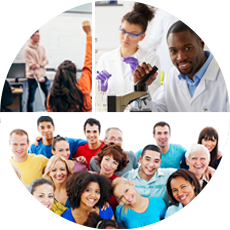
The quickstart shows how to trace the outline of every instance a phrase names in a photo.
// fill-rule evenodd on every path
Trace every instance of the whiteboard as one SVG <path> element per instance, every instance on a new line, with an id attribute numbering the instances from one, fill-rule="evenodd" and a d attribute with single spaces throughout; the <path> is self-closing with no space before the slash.
<path id="1" fill-rule="evenodd" d="M 57 69 L 58 66 L 65 60 L 69 60 L 73 62 L 77 67 L 77 69 L 82 69 L 84 62 L 85 51 L 86 45 L 86 35 L 82 28 L 82 23 L 84 20 L 88 20 L 92 23 L 92 14 L 90 13 L 87 14 L 83 13 L 62 13 L 51 20 L 44 25 L 40 29 L 40 44 L 45 48 L 47 56 L 49 63 L 45 68 L 53 68 Z"/>

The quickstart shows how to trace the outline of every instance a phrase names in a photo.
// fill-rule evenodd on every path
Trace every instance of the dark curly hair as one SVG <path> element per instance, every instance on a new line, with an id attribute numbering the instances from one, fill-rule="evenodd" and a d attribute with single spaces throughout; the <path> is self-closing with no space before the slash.
<path id="1" fill-rule="evenodd" d="M 128 165 L 129 161 L 127 153 L 124 151 L 123 150 L 119 145 L 115 145 L 114 143 L 110 143 L 109 145 L 105 145 L 102 147 L 100 153 L 99 151 L 95 157 L 96 164 L 100 167 L 103 157 L 108 155 L 112 155 L 115 161 L 117 161 L 119 164 L 115 172 L 117 172 L 121 171 Z"/>
<path id="2" fill-rule="evenodd" d="M 91 106 L 87 105 L 87 101 L 84 95 L 78 87 L 77 88 L 76 81 L 76 74 L 77 70 L 75 64 L 68 60 L 67 60 L 62 63 L 59 66 L 54 79 L 53 84 L 50 91 L 49 104 L 52 111 L 57 112 L 68 112 L 72 111 L 77 112 L 87 111 L 91 110 Z"/>
<path id="3" fill-rule="evenodd" d="M 106 227 L 113 227 L 117 229 L 127 229 L 124 226 L 116 221 L 109 219 L 104 220 L 95 212 L 91 212 L 88 216 L 88 218 L 84 224 L 83 225 L 88 227 L 100 229 L 106 229 Z"/>
<path id="4" fill-rule="evenodd" d="M 100 188 L 100 198 L 95 207 L 103 206 L 107 203 L 109 203 L 111 195 L 111 184 L 109 179 L 102 175 L 96 174 L 92 174 L 87 171 L 80 171 L 73 173 L 73 175 L 67 180 L 66 185 L 66 192 L 73 209 L 80 207 L 81 195 L 84 192 L 87 187 L 89 183 L 94 182 L 98 183 Z"/>
<path id="5" fill-rule="evenodd" d="M 166 186 L 168 194 L 169 199 L 172 203 L 174 205 L 178 205 L 179 203 L 174 197 L 172 192 L 171 183 L 172 180 L 178 177 L 182 177 L 192 185 L 196 187 L 195 188 L 194 191 L 196 196 L 200 193 L 201 189 L 199 182 L 195 175 L 191 172 L 185 169 L 181 168 L 182 169 L 179 169 L 170 175 L 170 177 L 168 178 Z"/>
<path id="6" fill-rule="evenodd" d="M 155 12 L 155 8 L 142 3 L 137 3 L 137 1 L 134 5 L 133 10 L 125 15 L 123 17 L 121 22 L 126 21 L 131 24 L 136 24 L 141 26 L 144 33 L 147 30 L 148 22 L 152 20 L 154 16 Z"/>

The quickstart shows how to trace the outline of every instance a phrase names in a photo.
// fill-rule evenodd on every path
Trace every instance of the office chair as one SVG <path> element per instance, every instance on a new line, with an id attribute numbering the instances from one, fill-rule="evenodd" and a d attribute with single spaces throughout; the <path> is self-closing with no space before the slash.
<path id="1" fill-rule="evenodd" d="M 6 79 L 3 87 L 3 88 L 1 100 L 1 112 L 5 111 L 6 112 L 12 112 L 11 110 L 6 107 L 6 106 L 10 106 L 13 102 L 13 95 L 10 84 L 9 83 Z"/>

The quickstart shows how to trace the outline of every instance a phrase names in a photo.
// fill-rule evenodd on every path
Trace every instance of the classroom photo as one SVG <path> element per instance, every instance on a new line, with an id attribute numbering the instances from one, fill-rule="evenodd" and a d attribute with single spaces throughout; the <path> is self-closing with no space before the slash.
<path id="1" fill-rule="evenodd" d="M 92 1 L 50 1 L 46 2 L 32 1 L 0 1 L 0 18 L 1 22 L 0 27 L 4 34 L 0 39 L 1 54 L 0 57 L 0 112 L 40 112 L 44 111 L 51 112 L 92 112 L 92 9 L 94 5 Z"/>

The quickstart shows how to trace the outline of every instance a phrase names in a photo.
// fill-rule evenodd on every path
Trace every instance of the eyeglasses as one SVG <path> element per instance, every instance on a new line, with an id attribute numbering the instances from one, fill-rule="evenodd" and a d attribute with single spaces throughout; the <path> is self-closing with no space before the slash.
<path id="1" fill-rule="evenodd" d="M 113 137 L 109 138 L 109 141 L 120 142 L 124 141 L 121 139 L 123 138 L 117 138 L 117 139 Z"/>
<path id="2" fill-rule="evenodd" d="M 121 34 L 123 36 L 125 36 L 125 34 L 128 34 L 128 38 L 131 40 L 137 40 L 139 36 L 143 34 L 144 32 L 144 31 L 139 34 L 137 34 L 131 33 L 121 29 L 121 25 L 119 28 L 120 35 Z"/>

